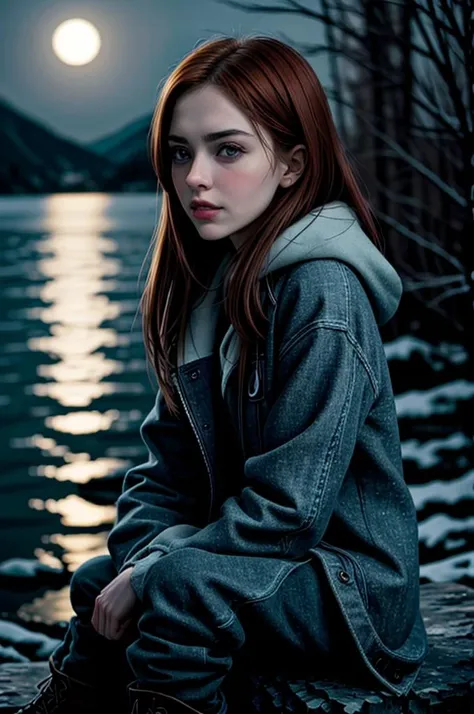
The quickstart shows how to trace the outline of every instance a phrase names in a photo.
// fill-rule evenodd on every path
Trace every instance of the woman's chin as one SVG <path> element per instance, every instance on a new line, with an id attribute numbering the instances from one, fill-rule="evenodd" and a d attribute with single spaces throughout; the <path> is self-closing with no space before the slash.
<path id="1" fill-rule="evenodd" d="M 201 237 L 206 240 L 213 240 L 222 239 L 228 237 L 230 233 L 228 229 L 210 222 L 196 227 Z"/>

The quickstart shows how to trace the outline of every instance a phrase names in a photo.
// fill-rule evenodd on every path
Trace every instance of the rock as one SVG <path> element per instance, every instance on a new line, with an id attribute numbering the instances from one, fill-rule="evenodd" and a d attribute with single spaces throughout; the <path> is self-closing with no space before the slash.
<path id="1" fill-rule="evenodd" d="M 0 577 L 5 578 L 25 578 L 29 579 L 34 578 L 39 574 L 45 574 L 62 575 L 64 571 L 64 567 L 54 567 L 45 564 L 35 559 L 12 558 L 0 563 Z"/>
<path id="2" fill-rule="evenodd" d="M 8 663 L 0 665 L 0 711 L 5 714 L 15 711 L 28 701 L 33 698 L 38 691 L 36 684 L 47 676 L 49 672 L 49 668 L 47 662 L 30 662 L 26 663 Z"/>
<path id="3" fill-rule="evenodd" d="M 408 696 L 399 698 L 385 691 L 367 689 L 345 684 L 334 679 L 298 679 L 252 673 L 238 673 L 235 681 L 244 693 L 246 704 L 240 711 L 261 714 L 283 714 L 293 712 L 311 712 L 325 714 L 428 714 L 468 714 L 474 711 L 474 589 L 457 583 L 430 583 L 421 586 L 421 608 L 430 644 L 430 651 L 412 690 Z M 11 663 L 0 665 L 0 714 L 14 712 L 37 693 L 36 683 L 49 674 L 48 662 L 29 662 L 25 663 Z"/>
<path id="4" fill-rule="evenodd" d="M 33 632 L 18 624 L 0 619 L 0 662 L 28 662 L 32 660 L 46 660 L 59 643 L 61 641 L 53 638 L 41 633 Z"/>
<path id="5" fill-rule="evenodd" d="M 24 588 L 29 589 L 35 585 L 54 584 L 68 580 L 70 576 L 66 568 L 58 561 L 58 567 L 49 564 L 43 563 L 36 559 L 12 558 L 0 563 L 0 587 L 7 589 L 14 588 L 18 590 Z"/>
<path id="6" fill-rule="evenodd" d="M 246 684 L 244 677 L 238 680 L 240 688 L 249 689 L 244 710 L 272 714 L 287 712 L 320 712 L 326 714 L 381 714 L 386 712 L 392 714 L 474 714 L 474 589 L 457 583 L 430 583 L 421 586 L 421 610 L 427 631 L 430 647 L 428 655 L 409 695 L 400 698 L 388 692 L 355 687 L 330 679 L 314 680 L 252 675 Z"/>

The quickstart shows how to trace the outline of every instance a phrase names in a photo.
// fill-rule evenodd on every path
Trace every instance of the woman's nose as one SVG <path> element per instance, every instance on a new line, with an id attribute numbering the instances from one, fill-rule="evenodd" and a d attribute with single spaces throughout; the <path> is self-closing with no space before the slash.
<path id="1" fill-rule="evenodd" d="M 211 181 L 211 172 L 209 164 L 204 157 L 196 157 L 186 177 L 186 182 L 191 188 L 199 185 L 208 185 Z"/>

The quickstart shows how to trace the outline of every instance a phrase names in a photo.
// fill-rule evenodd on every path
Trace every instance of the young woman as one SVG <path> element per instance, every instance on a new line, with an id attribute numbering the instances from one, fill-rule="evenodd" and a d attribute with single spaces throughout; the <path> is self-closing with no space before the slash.
<path id="1" fill-rule="evenodd" d="M 50 658 L 51 673 L 38 695 L 22 712 L 127 711 L 127 698 L 120 699 L 120 684 L 128 685 L 128 710 L 135 714 L 199 712 L 209 714 L 241 711 L 225 687 L 236 661 L 274 672 L 290 660 L 295 675 L 318 678 L 328 665 L 343 679 L 350 669 L 363 681 L 402 696 L 411 688 L 428 648 L 419 606 L 419 568 L 416 512 L 404 478 L 394 397 L 379 328 L 395 314 L 403 291 L 400 278 L 381 252 L 372 213 L 357 184 L 337 134 L 323 90 L 309 63 L 291 47 L 271 37 L 216 38 L 201 45 L 179 64 L 164 84 L 151 126 L 151 155 L 163 194 L 161 214 L 142 303 L 144 339 L 159 385 L 156 402 L 140 428 L 150 459 L 127 472 L 108 544 L 110 555 L 90 559 L 75 572 L 71 584 L 72 617 L 66 637 Z"/>

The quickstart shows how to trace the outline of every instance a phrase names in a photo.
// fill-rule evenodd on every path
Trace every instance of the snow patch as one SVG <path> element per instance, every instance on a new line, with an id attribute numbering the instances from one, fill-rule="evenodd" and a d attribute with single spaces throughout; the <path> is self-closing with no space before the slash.
<path id="1" fill-rule="evenodd" d="M 0 620 L 0 661 L 5 662 L 21 662 L 47 660 L 56 647 L 60 644 L 60 640 L 53 638 L 41 633 L 31 632 L 25 628 L 15 623 L 4 620 Z"/>
<path id="2" fill-rule="evenodd" d="M 425 507 L 427 503 L 455 504 L 465 499 L 474 499 L 474 468 L 461 477 L 450 481 L 435 480 L 423 485 L 408 486 L 417 510 L 418 511 Z"/>

